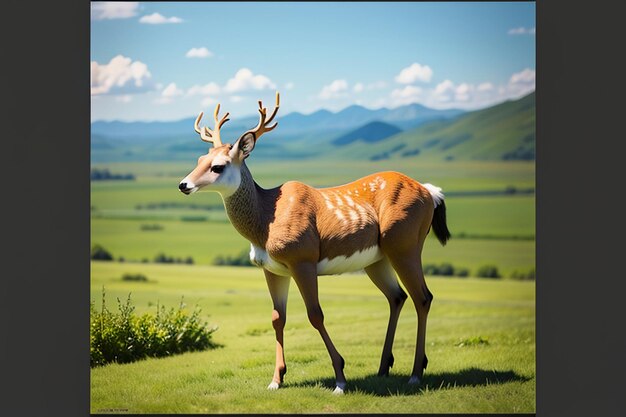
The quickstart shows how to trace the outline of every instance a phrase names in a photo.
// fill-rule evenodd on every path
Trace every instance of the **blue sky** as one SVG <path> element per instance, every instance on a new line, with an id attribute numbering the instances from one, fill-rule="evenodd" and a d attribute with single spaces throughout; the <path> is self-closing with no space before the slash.
<path id="1" fill-rule="evenodd" d="M 535 88 L 535 2 L 391 3 L 387 2 L 337 3 L 192 2 L 186 3 L 152 2 L 91 2 L 91 72 L 92 120 L 174 120 L 197 115 L 200 111 L 211 112 L 217 102 L 235 118 L 255 114 L 258 99 L 270 106 L 276 89 L 281 92 L 281 115 L 295 110 L 306 114 L 322 108 L 336 111 L 353 104 L 376 108 L 418 103 L 435 108 L 477 109 L 525 95 Z"/>

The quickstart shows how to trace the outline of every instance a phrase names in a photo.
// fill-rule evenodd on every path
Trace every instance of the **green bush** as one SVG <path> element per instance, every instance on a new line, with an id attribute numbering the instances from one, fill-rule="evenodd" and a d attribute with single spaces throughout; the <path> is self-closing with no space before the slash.
<path id="1" fill-rule="evenodd" d="M 93 301 L 90 306 L 90 367 L 99 366 L 114 362 L 119 363 L 126 363 L 149 357 L 161 357 L 191 351 L 205 350 L 216 346 L 211 340 L 212 334 L 217 328 L 208 328 L 206 323 L 202 322 L 199 317 L 200 311 L 197 307 L 191 314 L 187 313 L 182 302 L 178 309 L 161 307 L 157 306 L 157 316 L 146 314 L 137 317 L 134 313 L 135 307 L 131 305 L 130 293 L 124 305 L 118 298 L 118 313 L 113 313 L 106 308 L 105 301 L 105 292 L 103 288 L 102 305 L 101 311 L 97 311 Z"/>
<path id="2" fill-rule="evenodd" d="M 194 262 L 192 257 L 188 257 L 184 259 L 180 258 L 181 257 L 176 258 L 172 256 L 169 256 L 163 253 L 158 253 L 154 258 L 154 262 L 157 263 L 178 263 L 193 264 Z M 145 260 L 141 262 L 147 262 L 147 260 Z"/>
<path id="3" fill-rule="evenodd" d="M 455 268 L 455 272 L 454 275 L 458 277 L 468 277 L 470 273 L 468 268 L 465 268 L 461 267 L 459 268 Z"/>
<path id="4" fill-rule="evenodd" d="M 461 277 L 465 277 L 469 276 L 469 271 L 467 268 L 459 267 L 455 267 L 451 264 L 445 262 L 439 265 L 429 264 L 424 265 L 423 269 L 425 275 L 453 276 Z"/>
<path id="5" fill-rule="evenodd" d="M 98 260 L 106 260 L 108 261 L 113 260 L 113 257 L 110 252 L 109 252 L 101 246 L 97 244 L 95 245 L 94 245 L 91 251 L 91 259 Z"/>
<path id="6" fill-rule="evenodd" d="M 496 279 L 501 278 L 501 276 L 496 265 L 482 265 L 477 271 L 476 276 L 479 277 Z"/>
<path id="7" fill-rule="evenodd" d="M 226 255 L 218 255 L 213 259 L 212 264 L 220 266 L 224 265 L 233 266 L 254 266 L 250 260 L 249 250 L 245 249 L 238 254 L 234 256 Z"/>
<path id="8" fill-rule="evenodd" d="M 146 282 L 148 281 L 148 278 L 144 275 L 140 273 L 134 274 L 127 273 L 122 276 L 122 280 L 125 281 Z"/>
<path id="9" fill-rule="evenodd" d="M 511 274 L 511 278 L 513 279 L 520 280 L 535 280 L 535 268 L 531 268 L 529 271 L 525 272 L 515 271 Z"/>

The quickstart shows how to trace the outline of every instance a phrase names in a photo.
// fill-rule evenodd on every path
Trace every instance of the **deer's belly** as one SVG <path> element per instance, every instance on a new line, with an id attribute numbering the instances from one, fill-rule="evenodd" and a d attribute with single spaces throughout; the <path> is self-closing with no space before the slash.
<path id="1" fill-rule="evenodd" d="M 383 255 L 378 246 L 371 247 L 354 253 L 348 256 L 338 256 L 331 259 L 325 258 L 318 262 L 317 267 L 317 271 L 318 275 L 332 275 L 358 271 L 382 259 Z M 269 271 L 277 275 L 286 276 L 292 275 L 286 266 L 270 257 L 266 250 L 251 244 L 250 259 L 252 263 Z"/>

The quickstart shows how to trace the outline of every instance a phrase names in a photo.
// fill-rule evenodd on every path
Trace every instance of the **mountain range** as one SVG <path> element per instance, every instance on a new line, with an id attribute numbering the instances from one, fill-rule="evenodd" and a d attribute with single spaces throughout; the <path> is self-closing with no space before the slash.
<path id="1" fill-rule="evenodd" d="M 278 118 L 280 129 L 275 133 L 288 134 L 310 129 L 319 130 L 342 130 L 353 129 L 373 121 L 381 121 L 391 123 L 402 129 L 415 127 L 427 121 L 438 119 L 449 119 L 464 112 L 458 109 L 440 110 L 431 109 L 418 104 L 410 104 L 393 109 L 382 108 L 373 110 L 357 105 L 352 105 L 338 112 L 333 112 L 326 110 L 320 110 L 307 115 L 297 112 L 293 112 Z M 161 137 L 188 134 L 193 131 L 194 118 L 187 118 L 178 121 L 160 122 L 161 121 L 147 122 L 98 121 L 91 123 L 91 134 L 102 137 L 119 138 Z M 237 119 L 233 119 L 223 126 L 223 131 L 227 132 L 231 130 L 242 132 L 258 124 L 258 115 Z M 212 115 L 205 115 L 204 123 L 212 122 Z"/>
<path id="2" fill-rule="evenodd" d="M 414 104 L 391 109 L 384 108 L 373 110 L 354 105 L 337 112 L 321 110 L 307 115 L 295 112 L 276 118 L 280 126 L 263 140 L 263 146 L 255 147 L 255 159 L 292 159 L 328 157 L 369 160 L 408 158 L 500 160 L 535 160 L 535 96 L 534 92 L 517 100 L 507 101 L 484 109 L 466 112 L 459 110 L 437 110 Z M 93 122 L 91 128 L 91 162 L 106 162 L 152 160 L 187 160 L 206 152 L 207 144 L 201 141 L 193 130 L 194 118 L 170 122 Z M 224 125 L 221 132 L 225 142 L 233 142 L 240 135 L 257 124 L 259 117 L 249 116 L 238 120 L 234 119 Z M 212 115 L 206 115 L 202 124 L 212 125 Z M 328 152 L 330 146 L 334 152 Z"/>

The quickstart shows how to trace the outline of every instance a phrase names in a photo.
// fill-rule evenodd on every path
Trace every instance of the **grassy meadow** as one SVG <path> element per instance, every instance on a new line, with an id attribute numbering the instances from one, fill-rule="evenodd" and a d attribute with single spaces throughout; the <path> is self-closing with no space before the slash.
<path id="1" fill-rule="evenodd" d="M 255 268 L 211 266 L 216 255 L 235 255 L 250 247 L 228 222 L 217 194 L 199 193 L 188 197 L 177 191 L 177 184 L 196 163 L 160 162 L 95 164 L 94 168 L 106 168 L 115 173 L 134 173 L 136 181 L 93 181 L 91 192 L 91 239 L 125 262 L 91 261 L 91 299 L 99 308 L 102 289 L 106 288 L 108 309 L 116 311 L 116 296 L 123 300 L 130 294 L 137 313 L 156 312 L 156 305 L 177 306 L 182 299 L 191 308 L 197 304 L 208 322 L 220 328 L 212 335 L 218 349 L 120 365 L 113 364 L 91 369 L 91 412 L 168 413 L 531 413 L 535 412 L 535 282 L 506 279 L 513 271 L 526 271 L 535 266 L 535 194 L 461 195 L 469 191 L 493 192 L 512 187 L 520 189 L 535 188 L 534 162 L 457 162 L 417 164 L 408 160 L 346 163 L 310 161 L 255 162 L 252 157 L 249 166 L 258 183 L 268 189 L 293 178 L 317 186 L 339 185 L 378 170 L 396 170 L 442 187 L 446 196 L 448 224 L 453 236 L 445 248 L 430 236 L 423 253 L 424 264 L 448 262 L 474 271 L 484 264 L 495 264 L 505 279 L 426 277 L 435 299 L 429 316 L 427 339 L 428 368 L 422 386 L 407 386 L 415 349 L 416 317 L 412 304 L 407 301 L 400 318 L 394 346 L 395 365 L 388 378 L 376 377 L 389 312 L 385 299 L 363 273 L 320 278 L 320 299 L 329 333 L 346 362 L 347 391 L 343 397 L 332 396 L 333 371 L 321 338 L 308 322 L 303 302 L 295 285 L 291 284 L 285 343 L 288 370 L 284 387 L 274 393 L 266 390 L 273 372 L 275 342 L 271 322 L 271 302 L 261 270 Z M 182 258 L 193 257 L 194 265 L 141 263 L 142 258 L 151 261 L 159 253 Z M 126 273 L 141 273 L 149 277 L 147 282 L 126 282 L 120 278 Z M 158 224 L 158 230 L 146 230 L 141 226 Z"/>

